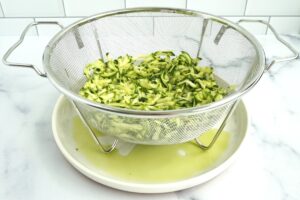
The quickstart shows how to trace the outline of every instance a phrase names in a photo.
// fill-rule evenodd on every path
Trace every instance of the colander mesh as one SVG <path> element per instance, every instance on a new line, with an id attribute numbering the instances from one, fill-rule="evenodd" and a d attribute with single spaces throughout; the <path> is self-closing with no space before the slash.
<path id="1" fill-rule="evenodd" d="M 197 56 L 200 38 L 203 37 L 200 55 L 202 59 L 199 65 L 207 65 L 213 67 L 216 75 L 222 79 L 221 84 L 230 85 L 235 85 L 237 91 L 243 90 L 245 86 L 252 82 L 254 77 L 262 70 L 258 63 L 258 56 L 254 46 L 244 35 L 234 29 L 228 28 L 217 45 L 215 39 L 224 22 L 220 22 L 210 19 L 204 35 L 201 35 L 203 26 L 203 16 L 191 16 L 183 14 L 156 12 L 140 12 L 119 14 L 98 19 L 92 19 L 85 23 L 76 25 L 60 38 L 51 49 L 47 70 L 60 86 L 77 94 L 85 81 L 83 70 L 85 66 L 99 58 L 101 54 L 98 47 L 95 33 L 96 31 L 99 38 L 102 53 L 109 52 L 113 58 L 126 54 L 136 56 L 159 50 L 171 50 L 177 53 L 183 50 L 187 52 L 193 57 Z M 89 125 L 94 129 L 101 132 L 133 143 L 150 144 L 171 144 L 184 142 L 192 139 L 212 128 L 224 118 L 233 102 L 201 112 L 193 113 L 187 113 L 183 115 L 155 118 L 151 117 L 128 115 L 108 112 L 79 102 L 75 102 Z"/>

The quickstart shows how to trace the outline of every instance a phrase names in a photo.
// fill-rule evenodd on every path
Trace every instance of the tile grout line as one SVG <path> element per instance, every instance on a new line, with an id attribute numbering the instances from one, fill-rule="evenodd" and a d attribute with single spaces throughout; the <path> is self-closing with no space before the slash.
<path id="1" fill-rule="evenodd" d="M 12 17 L 0 17 L 0 19 L 6 18 L 9 19 L 23 19 L 38 18 L 83 18 L 87 16 L 21 16 L 23 17 L 14 16 Z"/>
<path id="2" fill-rule="evenodd" d="M 4 18 L 5 16 L 4 11 L 2 5 L 0 1 L 0 9 L 2 12 Z"/>
<path id="3" fill-rule="evenodd" d="M 61 0 L 63 8 L 64 15 L 66 18 L 66 12 L 64 0 Z"/>
<path id="4" fill-rule="evenodd" d="M 290 17 L 300 17 L 300 15 L 221 15 L 219 16 L 228 17 L 279 17 L 283 18 Z"/>
<path id="5" fill-rule="evenodd" d="M 21 19 L 44 18 L 83 18 L 87 16 L 65 16 L 67 17 L 59 16 L 24 16 L 26 17 L 22 16 L 24 17 L 0 17 L 0 19 Z M 289 17 L 293 17 L 300 18 L 300 15 L 267 15 L 245 15 L 247 16 L 241 15 L 219 15 L 222 17 L 283 17 L 281 18 Z M 177 17 L 177 16 L 154 16 L 157 17 Z M 138 16 L 141 17 L 152 17 L 150 16 Z M 137 17 L 135 16 L 125 16 L 128 17 Z M 179 16 L 178 17 L 182 17 L 183 16 Z"/>
<path id="6" fill-rule="evenodd" d="M 37 37 L 39 37 L 39 33 L 38 28 L 36 25 L 35 27 L 37 35 Z M 36 18 L 33 18 L 33 21 L 36 22 Z"/>
<path id="7" fill-rule="evenodd" d="M 245 17 L 283 17 L 283 18 L 286 17 L 300 17 L 300 15 L 245 15 Z M 244 17 L 243 15 L 221 15 L 219 16 L 228 17 Z"/>
<path id="8" fill-rule="evenodd" d="M 249 0 L 246 0 L 246 3 L 245 4 L 243 16 L 247 15 L 246 14 L 247 7 L 248 1 Z"/>
<path id="9" fill-rule="evenodd" d="M 155 34 L 155 19 L 153 15 L 152 20 L 152 25 L 153 37 Z"/>
<path id="10" fill-rule="evenodd" d="M 299 18 L 300 16 L 300 15 L 244 15 L 219 15 L 222 17 L 283 17 L 281 18 L 290 17 L 295 17 Z M 26 17 L 22 16 L 24 17 L 0 17 L 0 19 L 6 18 L 17 19 L 40 18 L 82 18 L 87 16 L 65 16 L 67 17 L 59 16 L 24 16 Z M 167 16 L 154 16 L 157 17 L 169 17 Z M 141 17 L 152 17 L 150 16 L 138 16 Z M 135 16 L 125 16 L 128 17 L 137 17 Z M 171 17 L 175 17 L 177 16 L 169 16 Z M 177 17 L 182 17 L 183 16 L 179 16 Z"/>

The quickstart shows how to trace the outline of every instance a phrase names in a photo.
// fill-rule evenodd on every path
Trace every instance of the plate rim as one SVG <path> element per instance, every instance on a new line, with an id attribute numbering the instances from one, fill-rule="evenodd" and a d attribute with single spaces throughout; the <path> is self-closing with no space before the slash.
<path id="1" fill-rule="evenodd" d="M 238 146 L 228 158 L 214 168 L 199 175 L 182 180 L 177 181 L 173 182 L 161 183 L 134 183 L 129 181 L 127 182 L 123 180 L 115 179 L 112 177 L 102 175 L 94 171 L 75 159 L 72 155 L 64 146 L 60 140 L 56 121 L 58 110 L 62 102 L 65 100 L 69 101 L 70 100 L 63 95 L 61 95 L 56 102 L 52 114 L 52 130 L 55 142 L 61 152 L 67 161 L 76 169 L 84 175 L 93 180 L 101 184 L 117 189 L 124 191 L 138 193 L 164 193 L 177 191 L 189 188 L 204 183 L 217 176 L 232 164 L 232 163 L 236 158 L 244 145 L 243 145 L 246 138 L 248 134 L 249 120 L 249 114 L 242 99 L 239 103 L 242 107 L 245 114 L 245 128 L 246 130 L 242 137 L 240 142 Z"/>

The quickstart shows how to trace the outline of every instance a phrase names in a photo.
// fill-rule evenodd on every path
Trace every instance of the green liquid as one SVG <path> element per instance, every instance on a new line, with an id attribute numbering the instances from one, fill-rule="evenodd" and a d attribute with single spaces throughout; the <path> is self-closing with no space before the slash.
<path id="1" fill-rule="evenodd" d="M 171 145 L 149 146 L 151 145 L 136 145 L 132 151 L 128 155 L 124 156 L 119 154 L 118 149 L 110 153 L 102 153 L 82 123 L 79 118 L 75 118 L 73 122 L 74 127 L 73 131 L 75 142 L 77 146 L 77 151 L 81 152 L 88 162 L 102 171 L 114 177 L 128 181 L 151 183 L 159 183 L 176 181 L 192 177 L 206 171 L 207 170 L 216 164 L 225 152 L 228 146 L 230 135 L 228 132 L 222 132 L 220 136 L 212 148 L 206 151 L 202 150 L 193 142 L 189 142 L 181 144 Z M 211 139 L 216 130 L 211 130 L 201 136 L 201 141 L 206 145 Z"/>

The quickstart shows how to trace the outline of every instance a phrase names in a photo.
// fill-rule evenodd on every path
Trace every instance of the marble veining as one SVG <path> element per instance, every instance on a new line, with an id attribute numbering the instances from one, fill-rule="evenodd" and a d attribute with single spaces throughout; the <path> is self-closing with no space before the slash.
<path id="1" fill-rule="evenodd" d="M 300 199 L 300 105 L 299 80 L 300 70 L 300 58 L 298 60 L 274 65 L 269 72 L 265 73 L 260 81 L 252 91 L 245 95 L 243 99 L 249 112 L 251 122 L 245 144 L 238 159 L 231 167 L 218 177 L 202 185 L 178 192 L 153 195 L 136 194 L 119 191 L 93 182 L 76 171 L 63 157 L 56 146 L 51 131 L 51 116 L 54 105 L 59 94 L 47 79 L 37 76 L 33 70 L 20 68 L 11 68 L 0 63 L 0 199 L 11 200 L 70 199 L 74 200 L 85 199 L 89 200 L 98 199 L 135 199 L 196 200 L 217 200 L 221 199 L 240 200 L 266 199 L 279 200 L 289 200 Z M 24 45 L 12 56 L 11 60 L 31 62 L 41 66 L 43 47 L 40 43 L 45 44 L 49 38 L 28 37 Z M 272 36 L 257 36 L 264 47 L 268 58 L 268 62 L 278 56 L 288 55 L 288 51 L 279 44 Z M 0 56 L 17 39 L 16 37 L 0 37 Z M 300 51 L 300 35 L 283 35 L 284 39 L 293 44 L 298 51 Z M 238 63 L 232 61 L 235 66 Z"/>

